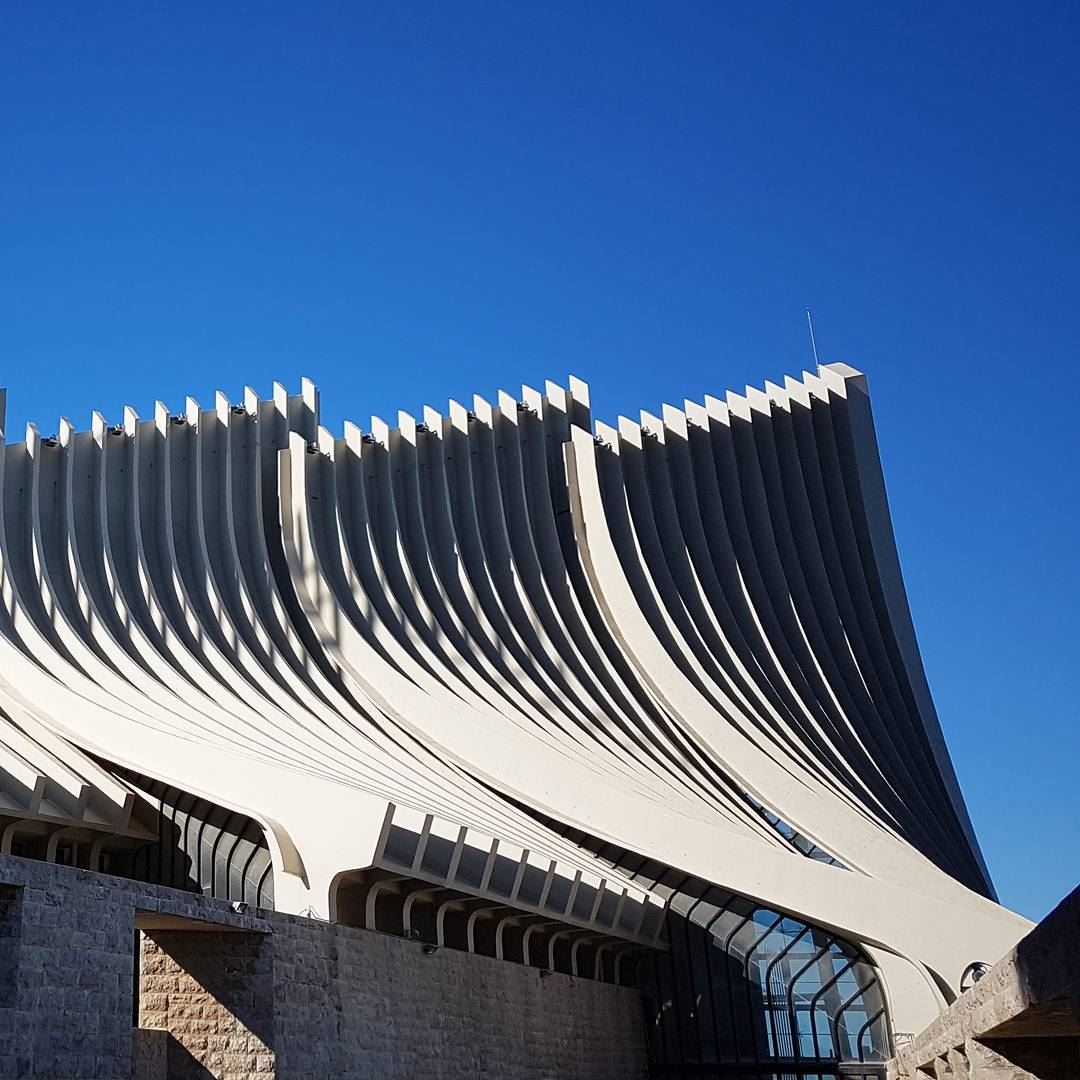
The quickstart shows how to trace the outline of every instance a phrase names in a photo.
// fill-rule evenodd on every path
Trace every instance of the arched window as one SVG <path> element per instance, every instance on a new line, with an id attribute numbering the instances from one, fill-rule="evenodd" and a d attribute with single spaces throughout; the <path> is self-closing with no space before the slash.
<path id="1" fill-rule="evenodd" d="M 883 1063 L 891 1054 L 885 1000 L 876 970 L 859 948 L 826 931 L 722 890 L 706 887 L 699 896 L 677 891 L 671 895 L 668 916 L 670 952 L 641 958 L 637 976 L 644 1000 L 654 1077 L 685 1075 L 689 1065 L 696 1077 L 730 1076 L 734 1066 L 742 1077 L 831 1078 L 842 1063 Z"/>

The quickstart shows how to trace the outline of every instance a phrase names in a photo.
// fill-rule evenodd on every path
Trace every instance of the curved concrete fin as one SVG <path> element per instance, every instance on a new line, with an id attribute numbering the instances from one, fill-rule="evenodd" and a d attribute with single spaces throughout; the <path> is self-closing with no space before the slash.
<path id="1" fill-rule="evenodd" d="M 94 412 L 88 434 L 61 420 L 57 447 L 28 426 L 26 449 L 7 446 L 0 471 L 0 545 L 6 604 L 0 608 L 0 767 L 14 778 L 0 796 L 29 815 L 32 803 L 135 837 L 128 786 L 88 755 L 255 819 L 266 838 L 280 908 L 331 914 L 340 888 L 365 866 L 478 905 L 507 908 L 576 935 L 586 930 L 652 948 L 677 881 L 693 878 L 898 957 L 954 987 L 970 959 L 1002 953 L 1023 933 L 1025 922 L 995 904 L 924 677 L 892 534 L 864 375 L 835 363 L 819 372 L 593 426 L 589 388 L 577 378 L 423 413 L 371 420 L 370 435 L 346 420 L 341 439 L 319 424 L 319 390 L 306 378 L 293 396 L 278 382 L 266 401 L 247 386 L 240 410 L 218 391 L 211 417 L 190 397 L 180 418 L 157 402 L 151 424 L 126 407 L 118 430 Z M 634 852 L 653 877 L 598 856 L 603 851 Z"/>

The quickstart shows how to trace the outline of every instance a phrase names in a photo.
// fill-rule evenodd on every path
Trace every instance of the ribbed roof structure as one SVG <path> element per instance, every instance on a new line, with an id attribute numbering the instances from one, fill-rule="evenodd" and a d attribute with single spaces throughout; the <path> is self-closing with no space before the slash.
<path id="1" fill-rule="evenodd" d="M 60 825 L 132 834 L 135 787 L 117 778 L 120 769 L 248 816 L 264 829 L 278 908 L 336 918 L 355 900 L 375 912 L 380 889 L 434 896 L 473 914 L 493 907 L 626 948 L 664 948 L 663 915 L 669 896 L 602 848 L 638 857 L 829 929 L 874 952 L 892 984 L 893 1012 L 950 996 L 969 962 L 999 956 L 1027 925 L 997 905 L 949 759 L 920 660 L 893 539 L 865 378 L 839 363 L 798 379 L 594 425 L 586 386 L 578 380 L 411 416 L 332 434 L 320 425 L 316 387 L 216 403 L 141 419 L 130 408 L 115 427 L 97 413 L 88 432 L 62 420 L 56 436 L 5 445 L 1 472 L 0 817 L 13 825 L 50 812 Z"/>

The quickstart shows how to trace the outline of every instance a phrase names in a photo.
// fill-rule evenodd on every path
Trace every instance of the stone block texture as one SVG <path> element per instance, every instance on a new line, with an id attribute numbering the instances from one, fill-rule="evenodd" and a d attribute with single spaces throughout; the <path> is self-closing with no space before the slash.
<path id="1" fill-rule="evenodd" d="M 291 1080 L 323 1080 L 327 1077 L 422 1078 L 449 1080 L 483 1077 L 529 1080 L 629 1080 L 646 1074 L 643 1020 L 637 991 L 555 973 L 545 976 L 537 969 L 447 949 L 427 955 L 418 942 L 286 916 L 274 918 L 277 1076 Z"/>
<path id="2" fill-rule="evenodd" d="M 427 954 L 417 942 L 273 912 L 237 915 L 229 905 L 206 897 L 61 866 L 0 855 L 0 1080 L 324 1080 L 355 1077 L 376 1080 L 461 1080 L 487 1076 L 504 1080 L 640 1080 L 647 1072 L 642 1013 L 637 991 L 444 949 Z M 136 966 L 136 921 L 144 927 Z"/>
<path id="3" fill-rule="evenodd" d="M 155 1030 L 138 1027 L 133 1032 L 133 1075 L 136 1080 L 168 1080 L 168 1048 L 172 1038 L 167 1030 Z"/>
<path id="4" fill-rule="evenodd" d="M 235 914 L 228 904 L 211 901 L 201 895 L 133 882 L 88 871 L 9 856 L 0 856 L 0 1080 L 35 1078 L 54 1080 L 127 1080 L 132 1076 L 135 925 L 137 914 L 217 923 L 242 930 L 267 929 L 265 920 Z"/>
<path id="5" fill-rule="evenodd" d="M 23 887 L 5 886 L 0 970 L 3 986 L 0 995 L 0 1079 L 59 1077 L 84 1080 L 125 1076 L 131 1067 L 132 1009 L 133 906 L 123 891 L 115 891 L 105 883 L 77 880 L 78 873 L 55 874 L 55 867 L 27 862 Z"/>
<path id="6" fill-rule="evenodd" d="M 274 989 L 271 934 L 171 930 L 145 932 L 142 937 L 139 1008 L 139 1026 L 166 1030 L 170 1036 L 166 1050 L 169 1080 L 203 1080 L 207 1075 L 238 1080 L 274 1075 Z"/>

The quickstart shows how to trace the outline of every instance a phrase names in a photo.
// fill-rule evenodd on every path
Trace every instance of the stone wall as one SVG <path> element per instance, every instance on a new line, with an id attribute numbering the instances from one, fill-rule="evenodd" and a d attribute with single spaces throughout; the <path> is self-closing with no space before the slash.
<path id="1" fill-rule="evenodd" d="M 273 952 L 276 941 L 273 935 L 230 931 L 153 930 L 143 933 L 140 966 L 139 1027 L 165 1030 L 171 1034 L 166 1046 L 166 1076 L 171 1080 L 205 1080 L 207 1074 L 229 1080 L 275 1075 L 275 1025 Z"/>
<path id="2" fill-rule="evenodd" d="M 138 1080 L 322 1080 L 342 1078 L 462 1080 L 486 1076 L 506 1080 L 637 1080 L 646 1075 L 643 1019 L 636 991 L 449 950 L 426 953 L 420 943 L 288 915 L 235 913 L 228 904 L 192 894 L 9 856 L 0 856 L 0 1080 L 131 1080 L 133 1053 L 139 1064 Z M 135 921 L 142 927 L 138 1039 L 132 1039 Z"/>
<path id="3" fill-rule="evenodd" d="M 267 929 L 264 921 L 237 915 L 227 905 L 208 900 L 200 895 L 135 883 L 78 869 L 9 856 L 0 856 L 0 1080 L 130 1080 L 132 1071 L 134 926 L 137 912 L 162 917 L 213 921 L 245 929 Z"/>
<path id="4" fill-rule="evenodd" d="M 485 1077 L 501 1080 L 628 1080 L 645 1076 L 644 1024 L 637 991 L 555 973 L 544 975 L 537 969 L 444 948 L 428 955 L 418 942 L 280 915 L 274 919 L 274 953 L 277 1017 L 278 1076 L 292 1080 L 324 1080 L 328 1077 L 360 1076 L 391 1079 L 462 1080 Z"/>

